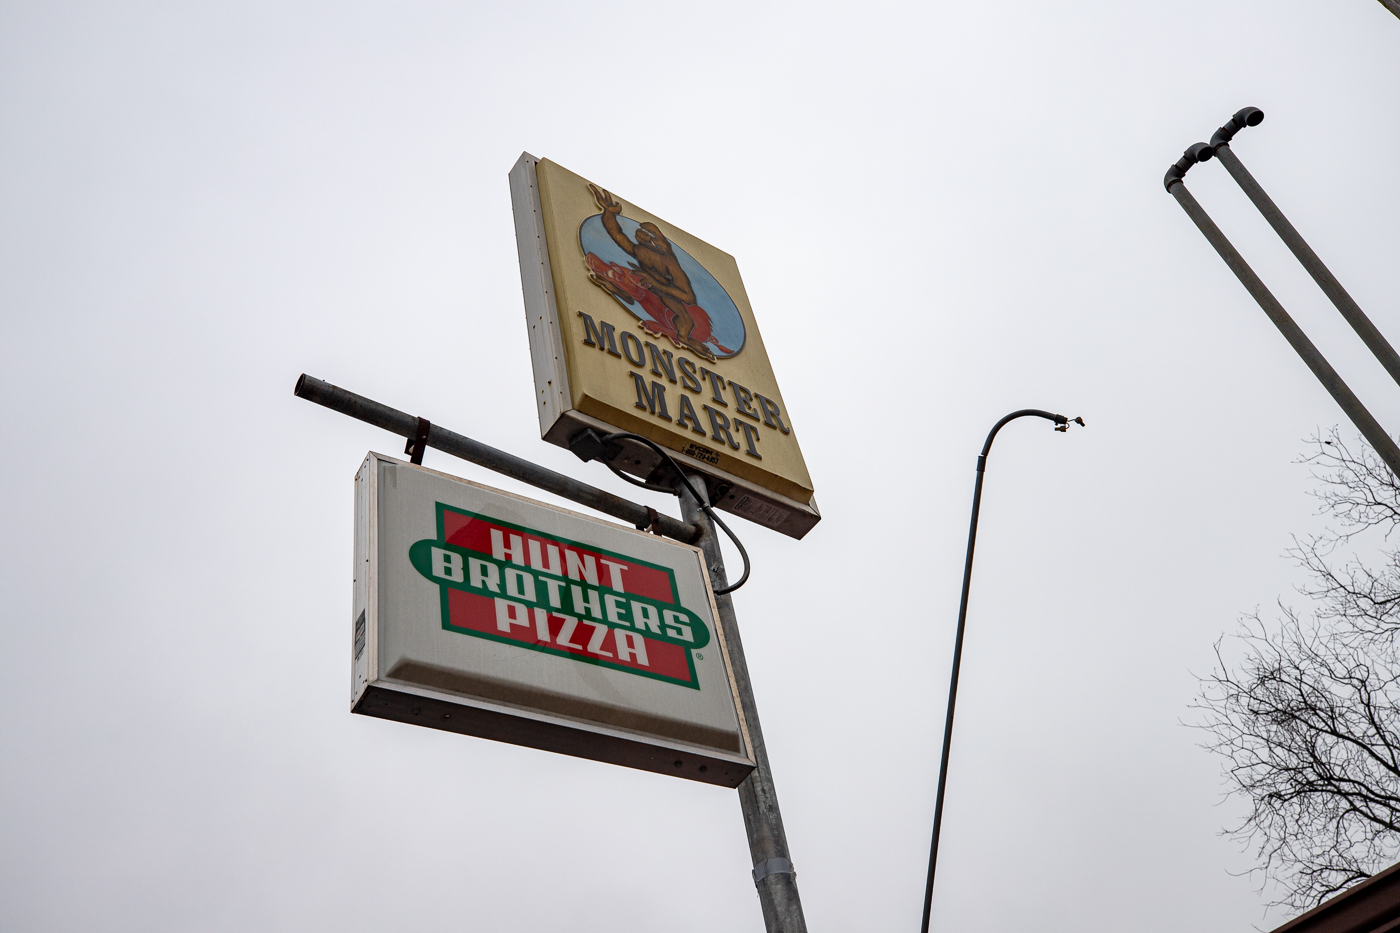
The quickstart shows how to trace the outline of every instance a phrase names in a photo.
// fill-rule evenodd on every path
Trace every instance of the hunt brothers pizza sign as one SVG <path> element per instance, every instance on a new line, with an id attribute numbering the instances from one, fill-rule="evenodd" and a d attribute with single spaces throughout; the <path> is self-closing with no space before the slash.
<path id="1" fill-rule="evenodd" d="M 701 552 L 696 548 L 551 507 L 371 453 L 357 475 L 356 542 L 352 705 L 353 711 L 731 786 L 741 782 L 753 765 Z"/>
<path id="2" fill-rule="evenodd" d="M 493 521 L 490 517 L 436 503 L 439 538 L 417 541 L 409 550 L 410 560 L 419 573 L 440 586 L 442 628 L 652 678 L 699 690 L 692 651 L 708 646 L 711 636 L 697 613 L 680 608 L 673 570 L 613 552 L 601 551 L 528 528 Z"/>
<path id="3" fill-rule="evenodd" d="M 819 519 L 810 477 L 733 257 L 551 162 L 525 154 L 510 175 L 541 432 L 544 439 L 565 447 L 584 428 L 638 433 L 671 450 L 692 469 L 709 477 L 715 505 L 800 539 Z M 658 457 L 643 445 L 625 443 L 613 466 L 645 478 L 658 469 Z"/>

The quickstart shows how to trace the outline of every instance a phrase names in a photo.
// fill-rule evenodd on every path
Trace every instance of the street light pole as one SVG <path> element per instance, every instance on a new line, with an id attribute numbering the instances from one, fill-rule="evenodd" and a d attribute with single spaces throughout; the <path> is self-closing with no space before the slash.
<path id="1" fill-rule="evenodd" d="M 796 870 L 791 858 L 731 595 L 748 577 L 748 557 L 744 556 L 744 572 L 737 584 L 729 585 L 716 531 L 718 521 L 709 510 L 709 492 L 703 476 L 682 477 L 677 467 L 676 488 L 685 522 L 676 519 L 446 429 L 302 373 L 295 386 L 295 395 L 409 439 L 414 463 L 421 463 L 424 449 L 430 447 L 503 474 L 662 535 L 702 548 L 713 585 L 718 618 L 726 642 L 756 767 L 737 789 L 753 862 L 751 874 L 758 895 L 767 933 L 806 933 L 807 928 L 796 883 Z M 569 445 L 585 462 L 603 454 L 610 438 L 592 436 L 590 444 Z M 744 547 L 729 533 L 743 555 Z M 665 452 L 647 440 L 664 458 Z"/>
<path id="2" fill-rule="evenodd" d="M 951 746 L 957 690 L 958 686 L 979 514 L 987 458 L 996 435 L 1003 426 L 1016 419 L 1028 416 L 1040 417 L 1054 422 L 1058 431 L 1067 431 L 1070 420 L 1066 416 L 1036 409 L 1024 409 L 1010 413 L 998 421 L 991 430 L 977 459 L 975 484 L 953 657 L 934 816 L 922 925 L 922 933 L 928 933 Z M 1074 423 L 1084 426 L 1083 418 L 1074 418 Z"/>

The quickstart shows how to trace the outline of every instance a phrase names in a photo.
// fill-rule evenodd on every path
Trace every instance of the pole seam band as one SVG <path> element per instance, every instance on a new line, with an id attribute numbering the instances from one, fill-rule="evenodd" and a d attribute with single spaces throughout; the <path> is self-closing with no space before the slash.
<path id="1" fill-rule="evenodd" d="M 768 876 L 781 873 L 791 874 L 795 880 L 796 872 L 792 862 L 788 858 L 775 857 L 763 861 L 754 866 L 752 873 L 755 885 Z"/>

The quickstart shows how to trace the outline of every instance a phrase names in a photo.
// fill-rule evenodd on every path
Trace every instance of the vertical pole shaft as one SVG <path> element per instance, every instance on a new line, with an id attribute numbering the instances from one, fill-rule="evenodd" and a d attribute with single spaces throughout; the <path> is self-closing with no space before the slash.
<path id="1" fill-rule="evenodd" d="M 1216 146 L 1215 155 L 1346 320 L 1395 381 L 1400 385 L 1400 357 L 1338 281 L 1231 150 L 1228 144 Z"/>
<path id="2" fill-rule="evenodd" d="M 806 933 L 806 927 L 780 811 L 731 596 L 726 594 L 716 596 L 716 603 L 757 766 L 738 789 L 753 865 L 764 874 L 755 881 L 767 933 Z M 703 528 L 705 533 L 698 543 L 704 552 L 714 588 L 727 586 L 727 578 L 715 524 L 682 486 L 679 492 L 684 519 Z M 703 495 L 707 494 L 703 477 L 691 476 L 691 484 Z"/>
<path id="3" fill-rule="evenodd" d="M 1183 184 L 1179 182 L 1171 186 L 1170 192 L 1301 358 L 1395 475 L 1400 478 L 1400 449 L 1364 406 L 1271 293 Z"/>
<path id="4" fill-rule="evenodd" d="M 922 923 L 922 933 L 929 933 L 932 899 L 953 731 L 956 697 L 959 680 L 978 522 L 985 470 L 986 454 L 978 456 L 975 486 L 968 538 L 957 628 L 956 632 L 938 783 L 937 787 L 930 854 Z"/>

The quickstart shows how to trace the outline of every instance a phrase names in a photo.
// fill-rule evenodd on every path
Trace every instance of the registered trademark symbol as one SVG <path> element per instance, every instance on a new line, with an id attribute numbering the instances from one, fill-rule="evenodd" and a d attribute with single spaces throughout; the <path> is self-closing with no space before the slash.
<path id="1" fill-rule="evenodd" d="M 696 654 L 696 659 L 699 660 L 703 660 L 703 654 L 697 651 Z"/>

